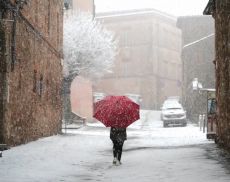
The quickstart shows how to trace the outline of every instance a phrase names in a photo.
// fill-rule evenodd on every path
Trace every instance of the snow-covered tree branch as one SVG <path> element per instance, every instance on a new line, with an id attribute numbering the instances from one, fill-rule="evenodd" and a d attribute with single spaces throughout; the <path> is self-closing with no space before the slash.
<path id="1" fill-rule="evenodd" d="M 93 78 L 101 76 L 107 72 L 110 72 L 116 55 L 116 51 L 117 43 L 114 39 L 113 33 L 105 29 L 100 23 L 93 19 L 91 15 L 86 13 L 74 13 L 68 17 L 64 23 L 64 52 L 65 68 L 64 72 L 65 76 L 75 77 L 77 75 L 81 75 L 88 78 Z"/>
<path id="2" fill-rule="evenodd" d="M 107 72 L 110 72 L 114 62 L 116 54 L 117 47 L 117 43 L 114 39 L 113 33 L 106 30 L 100 23 L 93 19 L 93 17 L 86 13 L 73 13 L 65 19 L 64 26 L 64 68 L 63 91 L 63 115 L 65 123 L 71 123 L 72 112 L 71 111 L 70 94 L 70 90 L 71 84 L 74 78 L 78 75 L 80 75 L 89 79 L 96 78 L 101 76 Z"/>

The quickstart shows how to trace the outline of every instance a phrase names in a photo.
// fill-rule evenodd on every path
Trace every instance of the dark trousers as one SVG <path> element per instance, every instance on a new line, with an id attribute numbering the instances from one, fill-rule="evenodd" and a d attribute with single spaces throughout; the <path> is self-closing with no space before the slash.
<path id="1" fill-rule="evenodd" d="M 113 140 L 113 154 L 114 158 L 116 157 L 120 162 L 122 154 L 122 150 L 124 142 L 125 141 L 121 141 Z"/>

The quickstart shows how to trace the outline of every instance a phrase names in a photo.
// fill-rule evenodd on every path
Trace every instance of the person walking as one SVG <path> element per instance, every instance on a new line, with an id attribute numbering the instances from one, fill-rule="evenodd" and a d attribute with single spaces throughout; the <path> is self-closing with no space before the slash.
<path id="1" fill-rule="evenodd" d="M 126 128 L 119 128 L 111 127 L 110 134 L 110 139 L 112 140 L 113 144 L 113 158 L 114 156 L 113 164 L 118 165 L 122 164 L 121 163 L 121 159 L 123 146 L 125 140 L 127 140 L 127 137 Z"/>

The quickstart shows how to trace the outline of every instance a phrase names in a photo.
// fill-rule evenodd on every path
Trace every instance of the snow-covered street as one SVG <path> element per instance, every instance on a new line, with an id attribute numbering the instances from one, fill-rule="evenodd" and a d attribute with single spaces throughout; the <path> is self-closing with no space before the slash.
<path id="1" fill-rule="evenodd" d="M 109 182 L 107 181 L 120 182 L 154 182 L 152 181 L 161 182 L 221 182 L 230 181 L 230 163 L 229 158 L 224 151 L 216 147 L 213 141 L 208 141 L 205 135 L 196 126 L 190 125 L 186 127 L 163 128 L 162 123 L 154 112 L 147 111 L 142 114 L 142 118 L 129 127 L 127 131 L 128 139 L 125 143 L 122 158 L 122 166 L 112 166 L 112 144 L 109 138 L 109 128 L 102 127 L 99 123 L 95 125 L 91 124 L 77 130 L 65 134 L 41 139 L 28 144 L 15 147 L 3 152 L 3 156 L 0 160 L 0 170 L 1 182 L 56 182 L 60 181 L 71 182 L 96 181 Z"/>

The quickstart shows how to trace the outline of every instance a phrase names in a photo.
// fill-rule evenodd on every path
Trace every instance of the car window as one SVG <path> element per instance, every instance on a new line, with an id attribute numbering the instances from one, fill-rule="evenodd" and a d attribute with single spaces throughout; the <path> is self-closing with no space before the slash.
<path id="1" fill-rule="evenodd" d="M 179 110 L 183 108 L 180 108 L 176 107 L 178 108 L 174 107 L 167 107 L 165 108 L 164 109 L 168 110 L 170 109 Z"/>
<path id="2" fill-rule="evenodd" d="M 183 107 L 178 103 L 174 104 L 176 103 L 172 104 L 173 103 L 169 104 L 164 104 L 162 108 L 163 110 L 176 109 L 183 109 Z"/>

